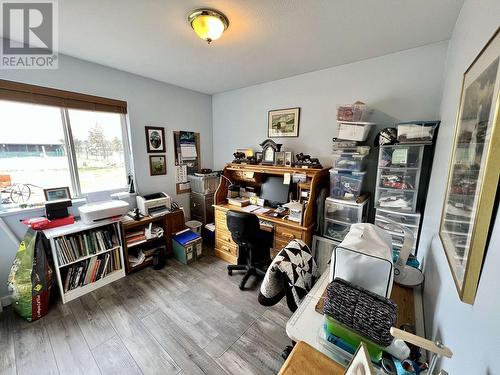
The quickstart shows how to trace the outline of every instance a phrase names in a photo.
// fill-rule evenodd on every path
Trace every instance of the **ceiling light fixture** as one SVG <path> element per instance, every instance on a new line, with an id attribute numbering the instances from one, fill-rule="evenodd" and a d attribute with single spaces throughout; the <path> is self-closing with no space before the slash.
<path id="1" fill-rule="evenodd" d="M 188 21 L 195 32 L 200 38 L 205 40 L 209 45 L 214 40 L 216 40 L 220 38 L 229 25 L 229 20 L 225 15 L 218 11 L 211 9 L 198 9 L 191 12 L 188 16 Z"/>

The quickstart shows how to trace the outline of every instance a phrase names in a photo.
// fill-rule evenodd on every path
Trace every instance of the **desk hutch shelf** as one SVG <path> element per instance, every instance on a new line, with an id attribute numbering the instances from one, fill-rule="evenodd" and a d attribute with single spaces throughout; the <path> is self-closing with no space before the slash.
<path id="1" fill-rule="evenodd" d="M 303 214 L 302 224 L 282 218 L 275 218 L 262 214 L 257 214 L 259 219 L 268 222 L 270 226 L 261 225 L 261 229 L 273 232 L 273 245 L 271 251 L 272 258 L 293 239 L 300 239 L 310 246 L 316 222 L 316 198 L 322 188 L 328 188 L 328 168 L 317 169 L 307 168 L 254 165 L 227 164 L 223 172 L 224 176 L 235 184 L 244 184 L 258 189 L 268 176 L 301 175 L 305 175 L 306 180 L 300 183 L 290 182 L 291 190 L 295 200 L 299 197 L 301 191 L 308 190 L 308 203 L 305 207 Z M 230 182 L 222 177 L 214 199 L 216 233 L 215 238 L 215 255 L 233 264 L 238 263 L 238 246 L 233 242 L 226 223 L 226 214 L 228 210 L 241 210 L 240 207 L 229 205 L 226 200 Z"/>

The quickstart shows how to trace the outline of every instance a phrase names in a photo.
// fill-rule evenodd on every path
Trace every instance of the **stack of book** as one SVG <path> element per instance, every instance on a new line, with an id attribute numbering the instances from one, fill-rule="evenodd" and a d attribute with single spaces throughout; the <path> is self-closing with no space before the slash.
<path id="1" fill-rule="evenodd" d="M 58 237 L 54 240 L 59 263 L 61 266 L 76 261 L 81 257 L 99 253 L 120 245 L 116 231 L 115 226 L 111 225 L 103 229 L 83 232 L 78 234 Z"/>
<path id="2" fill-rule="evenodd" d="M 79 262 L 67 267 L 65 270 L 64 283 L 64 292 L 92 283 L 103 278 L 110 273 L 121 269 L 120 254 L 120 249 L 118 248 L 114 250 Z"/>
<path id="3" fill-rule="evenodd" d="M 133 245 L 146 240 L 145 231 L 144 229 L 137 229 L 139 230 L 128 232 L 126 235 L 126 240 L 127 246 L 133 246 Z"/>

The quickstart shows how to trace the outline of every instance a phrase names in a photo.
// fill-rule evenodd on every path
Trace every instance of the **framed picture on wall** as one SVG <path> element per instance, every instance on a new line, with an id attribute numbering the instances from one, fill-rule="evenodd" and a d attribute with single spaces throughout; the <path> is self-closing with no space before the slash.
<path id="1" fill-rule="evenodd" d="M 152 176 L 159 175 L 165 175 L 167 174 L 166 167 L 166 157 L 163 155 L 150 155 L 149 158 L 150 175 Z"/>
<path id="2" fill-rule="evenodd" d="M 145 131 L 147 151 L 149 153 L 162 153 L 166 152 L 165 137 L 165 130 L 163 127 L 159 127 L 145 126 Z"/>
<path id="3" fill-rule="evenodd" d="M 492 216 L 498 191 L 500 155 L 500 96 L 499 92 L 500 80 L 500 36 L 499 29 L 464 74 L 461 96 L 449 173 L 439 232 L 460 298 L 464 302 L 473 304 L 476 293 L 489 235 L 492 228 Z"/>
<path id="4" fill-rule="evenodd" d="M 299 127 L 300 107 L 283 109 L 276 110 L 272 110 L 268 112 L 268 138 L 293 137 L 298 137 Z"/>

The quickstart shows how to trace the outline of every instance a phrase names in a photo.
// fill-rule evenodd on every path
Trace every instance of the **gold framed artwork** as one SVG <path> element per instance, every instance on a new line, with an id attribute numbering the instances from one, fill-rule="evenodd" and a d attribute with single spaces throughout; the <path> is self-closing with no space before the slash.
<path id="1" fill-rule="evenodd" d="M 500 97 L 499 93 L 500 79 L 500 28 L 476 58 L 464 74 L 449 175 L 441 219 L 439 233 L 453 276 L 460 297 L 463 302 L 473 305 L 489 236 L 492 226 L 492 216 L 496 198 L 500 173 L 500 122 L 499 115 Z"/>
<path id="2" fill-rule="evenodd" d="M 299 126 L 300 108 L 299 107 L 295 108 L 291 108 L 275 110 L 268 111 L 268 138 L 293 137 L 298 137 Z"/>

